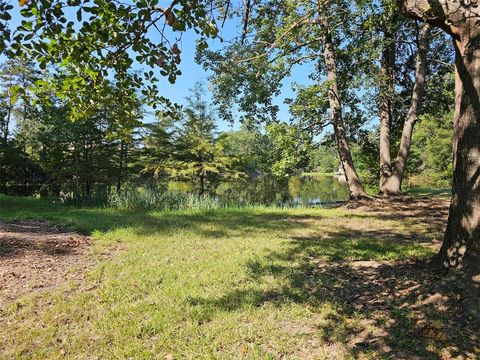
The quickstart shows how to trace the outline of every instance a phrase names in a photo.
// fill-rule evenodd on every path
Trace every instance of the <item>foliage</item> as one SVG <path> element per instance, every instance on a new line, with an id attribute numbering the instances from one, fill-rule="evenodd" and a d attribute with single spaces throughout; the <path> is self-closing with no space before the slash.
<path id="1" fill-rule="evenodd" d="M 213 14 L 209 9 L 210 1 L 173 1 L 165 7 L 161 7 L 158 0 L 145 0 L 129 2 L 114 0 L 103 0 L 92 2 L 84 0 L 43 0 L 39 1 L 20 1 L 22 23 L 16 30 L 7 53 L 11 57 L 27 56 L 36 60 L 42 70 L 53 64 L 57 69 L 57 74 L 53 77 L 37 82 L 39 88 L 49 87 L 54 89 L 57 96 L 69 101 L 73 119 L 95 113 L 95 105 L 90 102 L 91 98 L 101 98 L 103 93 L 114 83 L 123 85 L 118 95 L 122 97 L 125 104 L 135 102 L 136 89 L 140 91 L 153 107 L 163 103 L 169 111 L 173 105 L 158 93 L 157 83 L 159 79 L 153 69 L 158 67 L 160 75 L 167 77 L 172 84 L 180 73 L 177 66 L 181 61 L 180 39 L 182 33 L 190 29 L 200 34 L 199 47 L 206 46 L 205 38 L 217 36 L 218 31 Z M 136 73 L 130 72 L 136 62 L 148 68 Z M 124 106 L 126 121 L 130 120 L 128 106 Z"/>
<path id="2" fill-rule="evenodd" d="M 200 82 L 191 91 L 191 96 L 187 98 L 187 105 L 178 122 L 171 118 L 165 118 L 149 128 L 153 131 L 146 138 L 146 151 L 149 155 L 148 162 L 145 167 L 145 172 L 153 173 L 157 178 L 161 176 L 179 181 L 187 181 L 193 184 L 195 189 L 201 196 L 207 192 L 213 193 L 220 182 L 239 178 L 242 174 L 235 168 L 236 162 L 234 156 L 225 151 L 222 143 L 216 134 L 215 115 L 204 98 L 205 92 Z"/>
<path id="3" fill-rule="evenodd" d="M 165 187 L 173 181 L 186 184 L 188 191 L 250 201 L 245 191 L 266 192 L 262 203 L 272 203 L 287 187 L 292 177 L 315 168 L 325 173 L 338 169 L 337 156 L 330 134 L 324 130 L 331 124 L 326 95 L 329 83 L 325 81 L 325 67 L 319 56 L 323 46 L 322 29 L 318 26 L 320 2 L 268 1 L 247 2 L 239 7 L 228 2 L 197 1 L 173 1 L 163 8 L 156 0 L 127 2 L 112 0 L 89 2 L 81 0 L 56 0 L 52 1 L 21 1 L 21 26 L 2 38 L 10 44 L 6 54 L 12 58 L 4 63 L 1 70 L 0 117 L 3 174 L 0 184 L 36 182 L 30 190 L 48 197 L 81 203 L 104 202 L 113 187 L 118 191 L 126 184 L 134 188 Z M 396 33 L 395 109 L 392 127 L 392 148 L 398 145 L 399 134 L 411 93 L 417 24 L 405 21 L 396 16 L 392 1 L 358 1 L 328 0 L 331 29 L 338 64 L 339 82 L 348 140 L 352 145 L 356 166 L 363 180 L 370 184 L 378 183 L 378 130 L 372 123 L 378 116 L 379 62 L 387 31 Z M 190 29 L 199 32 L 197 57 L 212 74 L 212 100 L 200 86 L 195 86 L 183 110 L 161 97 L 156 86 L 158 71 L 174 82 L 181 57 L 181 34 Z M 441 35 L 432 36 L 427 73 L 427 92 L 424 109 L 425 118 L 442 116 L 450 110 L 453 84 L 450 65 L 452 52 Z M 437 151 L 438 157 L 428 155 L 415 153 L 407 171 L 418 183 L 446 185 L 449 157 L 446 151 Z M 218 36 L 215 20 L 219 15 L 239 25 L 233 41 L 213 52 L 206 47 L 206 38 Z M 278 121 L 274 97 L 280 93 L 286 79 L 292 82 L 294 97 L 285 101 L 290 107 L 291 120 Z M 233 120 L 236 111 L 244 122 L 240 130 L 218 133 L 217 120 Z M 157 112 L 157 123 L 143 124 L 143 106 L 163 104 L 167 111 Z M 308 81 L 291 78 L 295 67 L 310 75 Z M 1 2 L 4 20 L 17 10 Z M 417 140 L 426 145 L 428 139 L 420 136 Z M 30 177 L 27 167 L 36 173 Z"/>
<path id="4" fill-rule="evenodd" d="M 426 115 L 422 116 L 421 120 L 416 126 L 412 151 L 415 161 L 410 169 L 411 178 L 410 181 L 411 185 L 420 186 L 440 187 L 441 188 L 450 187 L 453 169 L 452 158 L 452 144 L 453 132 L 452 113 L 447 113 L 440 116 Z"/>
<path id="5" fill-rule="evenodd" d="M 0 143 L 0 193 L 15 195 L 30 196 L 39 191 L 47 179 L 47 175 L 42 167 L 38 163 L 34 161 L 22 150 L 21 146 L 12 141 L 5 143 Z"/>
<path id="6" fill-rule="evenodd" d="M 273 162 L 271 166 L 272 175 L 279 179 L 287 179 L 302 170 L 308 170 L 308 157 L 311 145 L 311 136 L 297 126 L 290 126 L 284 123 L 272 123 L 266 127 L 267 137 L 271 143 L 270 150 L 272 153 Z"/>
<path id="7" fill-rule="evenodd" d="M 338 170 L 340 163 L 338 152 L 335 147 L 327 144 L 320 144 L 315 148 L 311 150 L 310 157 L 310 166 L 316 171 L 322 173 L 332 173 Z"/>
<path id="8" fill-rule="evenodd" d="M 218 200 L 208 195 L 201 195 L 180 191 L 168 191 L 164 189 L 152 187 L 142 188 L 131 188 L 127 187 L 119 191 L 112 191 L 109 196 L 108 201 L 108 205 L 119 210 L 135 211 L 150 210 L 173 211 L 178 210 L 211 210 L 220 208 L 222 206 Z"/>
<path id="9" fill-rule="evenodd" d="M 325 69 L 322 58 L 318 56 L 322 49 L 323 35 L 319 25 L 320 14 L 319 7 L 324 2 L 298 1 L 264 1 L 247 3 L 245 12 L 232 11 L 231 17 L 242 20 L 244 25 L 241 32 L 225 47 L 217 51 L 202 49 L 197 53 L 197 58 L 207 69 L 212 70 L 213 74 L 210 79 L 214 89 L 214 100 L 220 109 L 221 116 L 226 119 L 233 120 L 233 111 L 238 107 L 242 121 L 266 122 L 275 121 L 278 109 L 272 99 L 279 94 L 282 88 L 282 81 L 291 77 L 294 68 L 301 68 L 308 73 L 314 85 L 298 83 L 293 79 L 298 95 L 296 99 L 286 99 L 292 106 L 292 115 L 306 122 L 308 128 L 317 129 L 328 125 L 326 94 L 328 86 L 323 76 Z M 339 77 L 341 97 L 346 102 L 345 113 L 352 126 L 358 127 L 364 121 L 355 105 L 359 101 L 354 91 L 356 87 L 348 57 L 343 55 L 350 41 L 347 36 L 350 22 L 344 21 L 345 14 L 356 14 L 357 6 L 343 1 L 327 1 L 333 25 L 331 29 L 335 44 L 344 44 L 336 50 L 339 52 Z"/>
<path id="10" fill-rule="evenodd" d="M 18 130 L 16 136 L 17 141 L 21 143 L 29 157 L 39 165 L 48 176 L 43 185 L 41 192 L 43 196 L 57 198 L 61 195 L 62 199 L 88 199 L 93 195 L 94 189 L 104 193 L 106 187 L 123 180 L 126 170 L 121 168 L 121 142 L 132 141 L 130 132 L 115 122 L 118 108 L 116 102 L 111 102 L 94 115 L 73 124 L 69 116 L 69 107 L 54 97 L 48 102 L 36 107 L 26 116 L 18 119 Z M 105 189 L 99 190 L 99 186 Z M 111 88 L 112 93 L 116 90 Z"/>

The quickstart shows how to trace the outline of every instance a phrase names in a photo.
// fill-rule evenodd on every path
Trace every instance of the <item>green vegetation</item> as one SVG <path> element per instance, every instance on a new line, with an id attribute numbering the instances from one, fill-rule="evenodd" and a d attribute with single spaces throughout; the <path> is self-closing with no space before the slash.
<path id="1" fill-rule="evenodd" d="M 59 289 L 31 296 L 11 304 L 2 314 L 1 358 L 51 358 L 61 354 L 67 357 L 97 356 L 101 358 L 124 357 L 143 358 L 155 357 L 190 358 L 276 358 L 282 356 L 300 357 L 310 350 L 319 357 L 329 356 L 329 346 L 336 344 L 338 353 L 354 358 L 345 346 L 348 336 L 354 331 L 361 331 L 366 315 L 336 300 L 333 290 L 343 282 L 329 273 L 310 276 L 318 260 L 333 264 L 356 260 L 397 260 L 430 257 L 432 249 L 406 240 L 414 233 L 417 239 L 430 240 L 437 235 L 426 227 L 354 213 L 339 209 L 294 209 L 281 211 L 277 209 L 251 208 L 210 211 L 184 211 L 175 213 L 143 212 L 128 213 L 109 209 L 81 209 L 32 199 L 1 196 L 1 220 L 27 219 L 48 219 L 56 223 L 66 223 L 84 232 L 93 233 L 95 241 L 91 257 L 113 247 L 115 256 L 109 260 L 101 260 L 83 284 L 70 284 Z M 401 348 L 420 355 L 425 353 L 412 337 Z M 360 353 L 378 359 L 376 352 L 366 349 Z M 388 342 L 396 342 L 394 333 L 386 337 Z M 366 229 L 377 234 L 372 236 Z"/>

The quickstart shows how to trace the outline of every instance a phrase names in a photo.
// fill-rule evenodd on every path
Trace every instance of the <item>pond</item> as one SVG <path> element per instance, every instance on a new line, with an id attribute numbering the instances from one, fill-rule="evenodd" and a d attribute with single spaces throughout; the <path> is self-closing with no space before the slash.
<path id="1" fill-rule="evenodd" d="M 348 190 L 342 179 L 335 175 L 321 174 L 313 175 L 293 177 L 289 180 L 288 189 L 288 193 L 293 203 L 297 203 L 303 205 L 314 205 L 337 201 L 344 201 L 349 199 L 349 195 Z"/>
<path id="2" fill-rule="evenodd" d="M 263 178 L 255 180 L 243 181 L 238 183 L 220 187 L 217 191 L 217 195 L 223 200 L 238 203 L 265 204 L 272 204 L 292 206 L 311 206 L 330 203 L 337 201 L 344 201 L 349 199 L 348 189 L 339 176 L 332 174 L 311 174 L 291 177 L 288 181 L 280 182 L 270 178 Z"/>

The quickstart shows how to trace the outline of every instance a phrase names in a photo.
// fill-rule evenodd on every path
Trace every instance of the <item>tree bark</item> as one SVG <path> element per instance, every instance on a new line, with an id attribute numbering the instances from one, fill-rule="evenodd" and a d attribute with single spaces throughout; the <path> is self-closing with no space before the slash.
<path id="1" fill-rule="evenodd" d="M 2 142 L 5 147 L 7 144 L 9 132 L 9 128 L 11 119 L 12 105 L 11 107 L 10 103 L 7 109 L 7 114 L 4 121 L 4 125 L 2 131 Z"/>
<path id="2" fill-rule="evenodd" d="M 117 186 L 116 192 L 120 192 L 122 186 L 123 178 L 124 161 L 126 150 L 126 145 L 125 143 L 122 139 L 120 143 L 119 169 L 119 173 L 117 181 Z"/>
<path id="3" fill-rule="evenodd" d="M 454 117 L 454 134 L 453 145 L 454 161 L 453 165 L 454 169 L 452 191 L 452 199 L 450 207 L 449 218 L 444 240 L 438 259 L 444 267 L 456 267 L 467 262 L 478 263 L 480 259 L 480 143 L 480 58 L 479 35 L 477 34 L 472 44 L 471 39 L 455 40 L 456 54 L 456 105 Z"/>
<path id="4" fill-rule="evenodd" d="M 446 268 L 453 268 L 463 266 L 478 268 L 480 263 L 480 129 L 480 28 L 477 24 L 480 20 L 480 10 L 477 2 L 460 2 L 453 0 L 438 0 L 434 1 L 420 0 L 405 0 L 399 2 L 405 12 L 413 17 L 421 19 L 443 29 L 453 37 L 456 55 L 456 77 L 454 127 L 453 152 L 453 173 L 452 196 L 447 227 L 441 249 L 436 259 L 437 263 Z"/>
<path id="5" fill-rule="evenodd" d="M 426 58 L 428 46 L 428 39 L 431 28 L 429 24 L 425 24 L 420 31 L 418 38 L 418 47 L 416 59 L 415 76 L 415 81 L 410 106 L 406 116 L 402 132 L 401 140 L 396 158 L 391 167 L 391 174 L 381 183 L 380 190 L 380 194 L 386 196 L 398 196 L 402 195 L 402 191 L 401 186 L 406 165 L 410 150 L 414 126 L 417 121 L 424 95 L 425 83 Z"/>
<path id="6" fill-rule="evenodd" d="M 323 13 L 320 24 L 324 35 L 324 58 L 327 74 L 327 79 L 329 84 L 328 95 L 336 144 L 339 155 L 346 177 L 349 194 L 351 199 L 355 199 L 368 198 L 360 179 L 356 171 L 346 135 L 345 128 L 343 123 L 342 108 L 338 88 L 336 61 L 334 47 L 329 29 L 328 18 Z"/>
<path id="7" fill-rule="evenodd" d="M 200 182 L 200 186 L 199 195 L 202 196 L 204 195 L 205 191 L 205 176 L 202 169 L 200 175 L 200 179 L 199 177 Z"/>
<path id="8" fill-rule="evenodd" d="M 380 190 L 392 174 L 391 161 L 391 155 L 390 132 L 392 120 L 392 102 L 394 97 L 395 79 L 395 43 L 392 22 L 390 18 L 390 23 L 385 31 L 382 47 L 380 78 L 379 110 L 380 114 L 380 142 L 379 146 L 380 164 Z"/>

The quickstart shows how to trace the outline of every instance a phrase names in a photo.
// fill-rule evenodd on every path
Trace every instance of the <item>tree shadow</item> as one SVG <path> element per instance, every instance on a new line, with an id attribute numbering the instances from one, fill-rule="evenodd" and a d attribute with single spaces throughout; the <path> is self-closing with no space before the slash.
<path id="1" fill-rule="evenodd" d="M 316 333 L 326 345 L 340 340 L 350 354 L 357 358 L 372 352 L 386 358 L 434 358 L 462 356 L 474 358 L 480 344 L 480 323 L 462 313 L 462 297 L 457 275 L 434 271 L 425 259 L 411 260 L 418 254 L 425 258 L 429 253 L 418 252 L 418 245 L 413 254 L 405 250 L 406 245 L 409 249 L 414 240 L 411 234 L 403 235 L 407 237 L 386 235 L 372 230 L 367 234 L 340 227 L 334 231 L 321 236 L 290 237 L 288 249 L 269 253 L 266 257 L 250 261 L 247 265 L 246 275 L 257 283 L 261 283 L 264 277 L 276 277 L 284 285 L 264 290 L 260 287 L 253 288 L 235 287 L 228 293 L 216 298 L 191 298 L 189 303 L 207 310 L 213 308 L 219 311 L 233 312 L 245 307 L 261 307 L 267 304 L 280 307 L 291 302 L 320 310 L 325 303 L 335 306 L 339 311 L 316 327 Z M 473 285 L 478 291 L 479 282 Z"/>
<path id="2" fill-rule="evenodd" d="M 423 259 L 431 255 L 432 236 L 418 232 L 414 226 L 420 224 L 434 232 L 445 226 L 444 217 L 432 224 L 431 218 L 444 211 L 439 205 L 427 201 L 422 206 L 410 203 L 384 204 L 375 207 L 352 209 L 332 219 L 332 223 L 322 223 L 326 219 L 322 215 L 304 216 L 281 211 L 257 212 L 253 210 L 166 214 L 138 213 L 98 210 L 84 210 L 64 207 L 49 213 L 51 219 L 76 225 L 88 232 L 130 228 L 138 235 L 174 234 L 179 231 L 192 231 L 208 238 L 236 236 L 273 231 L 288 239 L 283 249 L 252 258 L 246 265 L 246 277 L 252 280 L 251 288 L 234 283 L 231 290 L 216 297 L 193 297 L 188 300 L 191 305 L 198 307 L 208 315 L 211 311 L 234 312 L 244 307 L 281 306 L 290 303 L 300 304 L 320 312 L 323 305 L 329 304 L 339 310 L 316 326 L 315 335 L 325 343 L 340 341 L 355 358 L 373 351 L 384 357 L 407 358 L 440 358 L 445 350 L 452 356 L 460 355 L 474 358 L 475 346 L 480 347 L 480 327 L 478 322 L 465 316 L 461 310 L 463 306 L 458 277 L 433 271 L 425 260 L 411 260 L 416 257 Z M 397 219 L 406 225 L 403 230 L 370 228 L 354 228 L 348 225 L 348 217 L 362 219 L 367 226 L 370 221 Z M 260 286 L 267 277 L 275 277 L 277 285 L 266 287 Z M 317 224 L 322 222 L 320 233 Z M 478 290 L 479 282 L 473 285 Z M 37 217 L 44 213 L 39 211 Z"/>
<path id="3" fill-rule="evenodd" d="M 429 197 L 400 197 L 398 198 L 376 199 L 376 202 L 353 202 L 345 204 L 345 208 L 353 211 L 348 216 L 354 217 L 373 218 L 384 220 L 389 220 L 400 221 L 407 225 L 424 225 L 433 230 L 444 232 L 449 210 L 449 200 Z"/>

